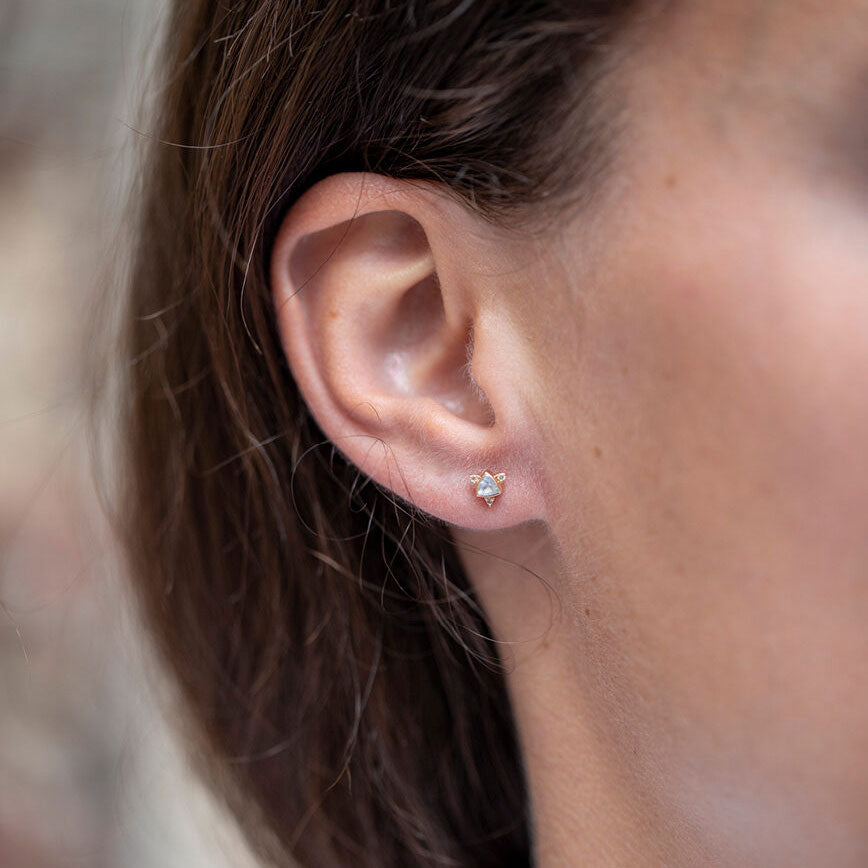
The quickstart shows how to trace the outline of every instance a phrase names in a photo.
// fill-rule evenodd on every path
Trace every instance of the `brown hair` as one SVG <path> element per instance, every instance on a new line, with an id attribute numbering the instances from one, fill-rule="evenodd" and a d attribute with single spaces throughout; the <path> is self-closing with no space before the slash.
<path id="1" fill-rule="evenodd" d="M 187 0 L 173 4 L 162 63 L 157 121 L 139 185 L 140 217 L 127 313 L 124 439 L 126 548 L 146 618 L 175 677 L 214 774 L 263 858 L 280 865 L 333 866 L 521 866 L 532 862 L 527 795 L 507 693 L 493 638 L 445 527 L 368 481 L 323 439 L 294 386 L 278 341 L 267 278 L 269 247 L 280 218 L 304 190 L 329 173 L 363 170 L 438 183 L 486 219 L 507 224 L 585 192 L 605 161 L 615 99 L 597 99 L 615 33 L 632 3 L 570 0 L 333 0 L 318 4 L 294 0 Z"/>

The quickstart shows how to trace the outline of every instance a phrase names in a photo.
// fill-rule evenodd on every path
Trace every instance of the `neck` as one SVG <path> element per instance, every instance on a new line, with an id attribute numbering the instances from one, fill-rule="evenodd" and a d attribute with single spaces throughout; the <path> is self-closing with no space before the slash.
<path id="1" fill-rule="evenodd" d="M 605 649 L 612 646 L 599 640 L 592 610 L 567 595 L 547 532 L 542 526 L 528 525 L 500 533 L 456 532 L 456 539 L 466 568 L 485 609 L 507 666 L 507 684 L 518 730 L 530 795 L 535 868 L 587 865 L 601 866 L 700 865 L 707 861 L 677 833 L 678 817 L 667 816 L 654 796 L 649 775 L 637 770 L 634 755 L 642 750 L 635 733 L 641 730 L 619 706 L 620 686 L 627 673 Z"/>

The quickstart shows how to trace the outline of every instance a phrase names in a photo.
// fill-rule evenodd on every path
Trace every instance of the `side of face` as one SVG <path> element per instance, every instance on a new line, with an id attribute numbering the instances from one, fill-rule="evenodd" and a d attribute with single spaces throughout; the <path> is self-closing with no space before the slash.
<path id="1" fill-rule="evenodd" d="M 675 802 L 698 822 L 741 830 L 747 855 L 774 841 L 783 865 L 789 849 L 822 841 L 832 865 L 868 859 L 868 697 L 864 677 L 868 643 L 868 8 L 865 2 L 684 2 L 652 22 L 623 79 L 630 109 L 615 184 L 592 222 L 580 213 L 545 254 L 564 290 L 544 315 L 533 304 L 517 303 L 535 347 L 551 478 L 553 528 L 566 555 L 563 586 L 580 624 L 589 690 L 597 689 L 601 721 L 611 712 L 612 660 L 619 659 L 617 699 L 634 725 L 614 732 L 636 771 L 665 768 L 667 784 L 652 797 Z"/>
<path id="2" fill-rule="evenodd" d="M 627 108 L 613 174 L 596 201 L 541 237 L 496 231 L 430 184 L 414 184 L 362 173 L 331 176 L 305 193 L 283 221 L 271 262 L 275 307 L 286 356 L 305 401 L 331 443 L 374 481 L 451 526 L 460 540 L 558 552 L 552 580 L 568 614 L 570 652 L 584 700 L 624 777 L 647 802 L 685 817 L 705 840 L 727 840 L 738 864 L 866 864 L 868 860 L 868 699 L 863 676 L 868 644 L 868 1 L 711 0 L 667 4 L 643 22 L 616 84 Z M 480 561 L 470 571 L 497 632 L 534 620 L 528 581 L 484 573 Z M 468 478 L 487 470 L 509 474 L 504 493 L 490 509 L 476 497 Z"/>

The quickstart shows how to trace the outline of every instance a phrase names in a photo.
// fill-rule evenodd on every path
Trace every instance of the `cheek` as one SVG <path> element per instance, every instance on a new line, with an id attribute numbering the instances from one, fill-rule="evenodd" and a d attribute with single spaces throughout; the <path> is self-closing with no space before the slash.
<path id="1" fill-rule="evenodd" d="M 598 333 L 613 336 L 609 350 L 622 364 L 605 378 L 607 395 L 617 387 L 636 401 L 633 406 L 615 405 L 613 413 L 641 419 L 639 437 L 626 445 L 646 463 L 657 464 L 661 479 L 644 497 L 667 495 L 664 511 L 706 539 L 715 527 L 735 552 L 760 558 L 765 574 L 787 568 L 801 574 L 809 563 L 829 578 L 868 580 L 868 262 L 845 215 L 826 220 L 817 207 L 788 208 L 775 197 L 776 211 L 732 202 L 732 210 L 702 234 L 692 233 L 689 217 L 670 227 L 672 242 L 659 238 L 634 260 L 639 268 L 626 270 L 620 303 Z M 815 215 L 810 223 L 790 217 L 792 213 Z"/>
<path id="2" fill-rule="evenodd" d="M 682 202 L 677 218 L 623 240 L 621 264 L 587 307 L 582 367 L 571 401 L 583 426 L 580 449 L 589 456 L 599 446 L 603 457 L 579 465 L 595 482 L 565 513 L 589 518 L 609 536 L 600 567 L 612 576 L 609 607 L 621 620 L 615 632 L 632 658 L 642 660 L 635 693 L 650 701 L 682 749 L 713 763 L 715 755 L 740 756 L 751 774 L 784 775 L 798 763 L 840 783 L 854 773 L 852 756 L 867 749 L 868 701 L 862 698 L 863 667 L 868 651 L 868 269 L 843 216 L 831 225 L 811 206 L 795 211 L 813 215 L 812 226 L 791 218 L 789 207 L 775 213 L 752 202 L 730 202 L 722 192 L 712 221 L 701 203 Z M 837 758 L 827 745 L 831 728 L 840 740 Z"/>

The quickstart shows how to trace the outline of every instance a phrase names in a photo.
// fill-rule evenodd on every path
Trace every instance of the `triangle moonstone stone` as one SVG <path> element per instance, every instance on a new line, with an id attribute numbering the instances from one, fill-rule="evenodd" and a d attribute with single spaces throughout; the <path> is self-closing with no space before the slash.
<path id="1" fill-rule="evenodd" d="M 477 484 L 476 492 L 476 496 L 487 499 L 493 498 L 501 494 L 501 489 L 494 477 L 486 470 Z"/>

